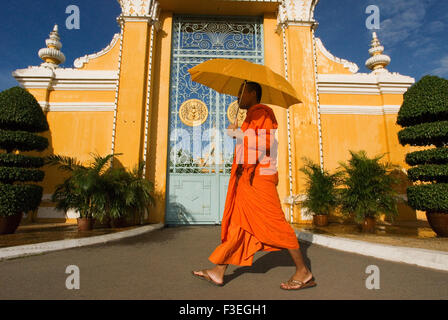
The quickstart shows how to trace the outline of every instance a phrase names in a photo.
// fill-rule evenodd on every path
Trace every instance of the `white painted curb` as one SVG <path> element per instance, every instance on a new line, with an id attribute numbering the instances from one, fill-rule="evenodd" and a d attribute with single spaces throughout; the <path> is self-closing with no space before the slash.
<path id="1" fill-rule="evenodd" d="M 372 243 L 368 242 L 337 237 L 313 234 L 313 233 L 303 231 L 295 230 L 295 232 L 299 240 L 316 244 L 334 249 L 378 258 L 395 262 L 405 263 L 444 271 L 448 271 L 448 252 L 415 248 L 404 247 Z"/>
<path id="2" fill-rule="evenodd" d="M 115 233 L 84 238 L 65 240 L 53 241 L 34 244 L 9 247 L 0 249 L 0 261 L 15 258 L 44 253 L 54 251 L 91 245 L 95 244 L 106 243 L 112 241 L 135 236 L 159 229 L 164 227 L 164 223 L 158 223 L 160 224 L 149 225 Z"/>

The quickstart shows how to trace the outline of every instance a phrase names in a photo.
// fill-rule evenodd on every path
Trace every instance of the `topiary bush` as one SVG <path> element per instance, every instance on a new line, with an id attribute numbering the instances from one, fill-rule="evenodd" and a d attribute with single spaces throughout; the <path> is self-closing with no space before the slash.
<path id="1" fill-rule="evenodd" d="M 413 167 L 408 170 L 408 176 L 411 181 L 420 183 L 407 188 L 408 204 L 415 209 L 429 212 L 448 213 L 448 94 L 448 80 L 435 76 L 425 76 L 410 88 L 404 95 L 404 100 L 398 114 L 397 124 L 404 128 L 398 134 L 398 138 L 401 145 L 422 146 L 435 146 L 435 148 L 408 153 L 405 159 L 406 163 Z"/>
<path id="2" fill-rule="evenodd" d="M 38 102 L 28 91 L 20 87 L 14 87 L 0 93 L 0 150 L 2 150 L 0 154 L 0 216 L 11 216 L 18 213 L 31 211 L 37 209 L 41 201 L 43 191 L 43 187 L 26 182 L 41 182 L 44 178 L 44 172 L 38 169 L 44 165 L 44 158 L 19 154 L 19 152 L 34 151 L 44 151 L 48 146 L 48 139 L 35 133 L 47 131 L 49 127 L 45 116 Z"/>

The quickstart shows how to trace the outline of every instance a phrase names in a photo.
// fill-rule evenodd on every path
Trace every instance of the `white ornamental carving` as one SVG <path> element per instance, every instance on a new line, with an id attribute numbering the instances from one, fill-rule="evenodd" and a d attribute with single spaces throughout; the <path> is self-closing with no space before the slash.
<path id="1" fill-rule="evenodd" d="M 325 56 L 332 61 L 343 65 L 345 69 L 346 67 L 350 72 L 354 74 L 358 72 L 359 68 L 357 64 L 354 63 L 344 59 L 338 58 L 331 54 L 324 46 L 320 38 L 316 38 L 316 43 L 317 47 L 324 56 Z"/>
<path id="2" fill-rule="evenodd" d="M 279 7 L 278 16 L 277 20 L 279 25 L 283 24 L 306 23 L 315 23 L 314 16 L 314 10 L 319 0 L 283 0 Z"/>
<path id="3" fill-rule="evenodd" d="M 118 0 L 119 3 L 122 9 L 122 16 L 129 17 L 141 17 L 150 18 L 154 21 L 158 21 L 158 16 L 160 11 L 159 2 L 155 0 Z"/>
<path id="4" fill-rule="evenodd" d="M 116 33 L 118 34 L 115 34 L 110 44 L 105 48 L 99 52 L 81 57 L 76 59 L 74 63 L 75 68 L 79 68 L 78 69 L 83 67 L 85 63 L 87 63 L 91 60 L 99 57 L 104 55 L 110 51 L 115 45 L 120 37 L 120 33 Z"/>

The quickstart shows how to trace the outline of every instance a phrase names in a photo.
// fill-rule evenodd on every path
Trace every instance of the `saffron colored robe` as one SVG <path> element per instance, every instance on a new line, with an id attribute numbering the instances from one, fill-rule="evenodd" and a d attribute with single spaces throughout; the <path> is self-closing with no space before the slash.
<path id="1" fill-rule="evenodd" d="M 244 266 L 252 265 L 254 254 L 258 251 L 278 251 L 282 249 L 299 249 L 299 244 L 295 232 L 285 218 L 276 187 L 278 183 L 278 174 L 276 166 L 276 141 L 274 133 L 278 126 L 272 109 L 265 105 L 260 104 L 250 107 L 241 128 L 245 135 L 244 141 L 238 140 L 236 145 L 223 215 L 221 233 L 221 243 L 208 258 L 213 264 L 230 264 Z M 236 170 L 239 163 L 243 163 L 243 171 L 237 183 Z M 250 174 L 255 169 L 255 173 L 252 185 L 250 185 Z M 258 155 L 260 163 L 256 164 L 254 154 Z M 257 138 L 251 140 L 254 132 Z"/>

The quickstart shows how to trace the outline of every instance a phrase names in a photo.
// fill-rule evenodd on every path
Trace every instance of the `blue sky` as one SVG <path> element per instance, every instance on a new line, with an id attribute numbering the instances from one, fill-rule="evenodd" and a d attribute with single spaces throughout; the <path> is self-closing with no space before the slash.
<path id="1" fill-rule="evenodd" d="M 368 16 L 365 12 L 368 5 L 376 5 L 380 10 L 380 28 L 377 32 L 387 54 L 391 57 L 392 61 L 388 69 L 392 72 L 396 72 L 413 77 L 417 80 L 427 74 L 434 74 L 448 78 L 448 1 L 428 0 L 320 0 L 315 12 L 315 19 L 320 23 L 315 35 L 323 41 L 324 45 L 334 56 L 354 62 L 360 67 L 359 72 L 369 72 L 364 65 L 368 55 L 372 31 L 367 29 L 365 23 Z M 76 58 L 99 51 L 109 44 L 114 34 L 120 31 L 115 19 L 120 13 L 120 6 L 116 0 L 49 0 L 45 1 L 25 0 L 3 1 L 0 16 L 1 57 L 0 62 L 0 91 L 18 84 L 10 73 L 16 69 L 25 68 L 32 65 L 40 65 L 41 61 L 37 54 L 38 50 L 45 46 L 45 40 L 55 24 L 59 25 L 63 50 L 67 60 L 61 67 L 73 67 L 73 63 Z M 77 5 L 80 10 L 80 29 L 66 29 L 65 24 L 68 15 L 65 8 L 70 5 Z"/>

